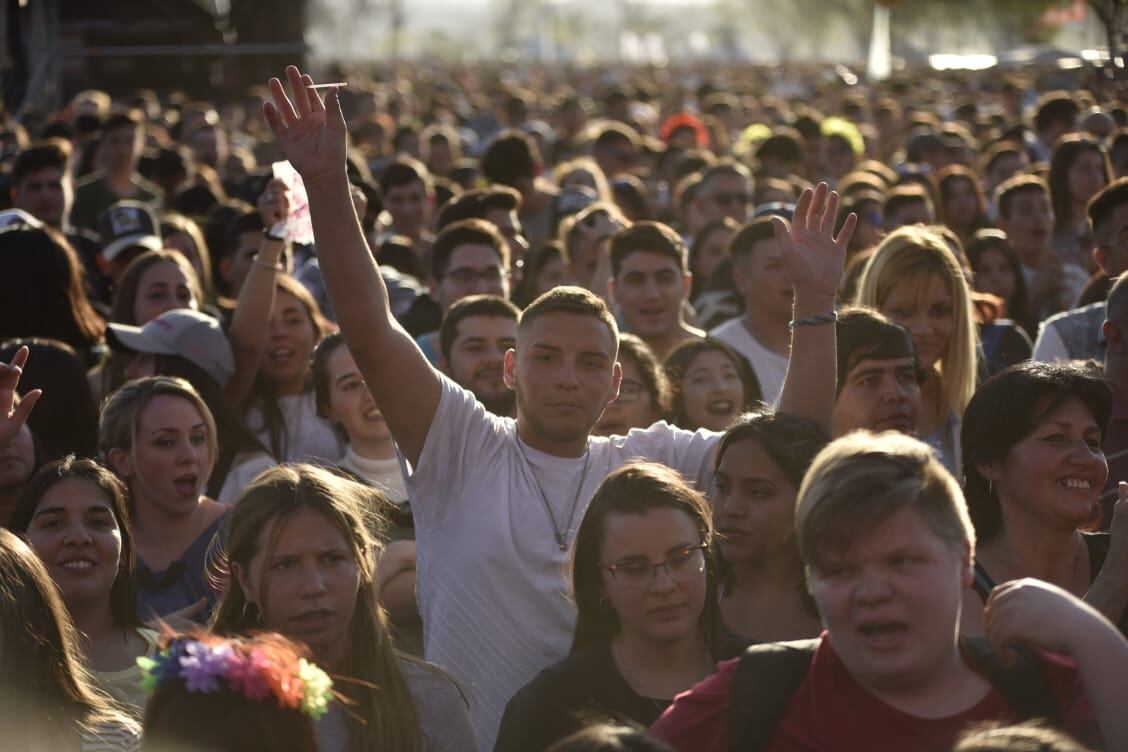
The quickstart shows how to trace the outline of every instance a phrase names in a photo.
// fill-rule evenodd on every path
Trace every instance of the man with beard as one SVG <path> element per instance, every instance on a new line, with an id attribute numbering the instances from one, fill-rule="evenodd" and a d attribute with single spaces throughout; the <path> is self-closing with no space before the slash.
<path id="1" fill-rule="evenodd" d="M 450 307 L 439 331 L 440 353 L 439 368 L 456 383 L 472 392 L 489 412 L 502 417 L 516 417 L 516 394 L 505 385 L 503 377 L 503 365 L 506 352 L 515 347 L 520 312 L 516 306 L 499 296 L 475 295 L 460 299 Z"/>

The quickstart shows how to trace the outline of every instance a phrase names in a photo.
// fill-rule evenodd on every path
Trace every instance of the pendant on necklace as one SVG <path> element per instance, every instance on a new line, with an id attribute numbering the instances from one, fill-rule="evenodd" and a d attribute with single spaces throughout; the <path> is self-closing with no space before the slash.
<path id="1" fill-rule="evenodd" d="M 557 532 L 554 536 L 558 547 L 561 552 L 565 552 L 567 550 L 567 546 L 564 535 L 562 533 Z"/>

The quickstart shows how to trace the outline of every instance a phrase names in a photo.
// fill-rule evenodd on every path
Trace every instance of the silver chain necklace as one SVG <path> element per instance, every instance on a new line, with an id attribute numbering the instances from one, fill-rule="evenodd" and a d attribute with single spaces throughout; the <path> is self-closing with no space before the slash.
<path id="1" fill-rule="evenodd" d="M 567 549 L 566 534 L 574 518 L 579 499 L 585 482 L 590 460 L 590 448 L 585 448 L 584 463 L 582 472 L 563 529 L 558 525 L 546 496 L 535 474 L 533 467 L 524 450 L 522 441 L 518 435 L 516 439 L 516 443 L 526 468 L 541 499 L 545 512 L 553 531 L 555 541 L 560 551 L 564 553 Z"/>

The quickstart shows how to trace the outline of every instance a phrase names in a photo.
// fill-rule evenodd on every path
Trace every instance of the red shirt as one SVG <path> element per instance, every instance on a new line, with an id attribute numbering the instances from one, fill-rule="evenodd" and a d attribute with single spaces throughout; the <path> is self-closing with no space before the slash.
<path id="1" fill-rule="evenodd" d="M 825 636 L 813 657 L 810 669 L 784 714 L 769 745 L 768 752 L 839 752 L 846 750 L 902 752 L 909 750 L 948 752 L 967 725 L 985 721 L 1016 722 L 1020 721 L 997 691 L 991 690 L 978 704 L 957 716 L 935 719 L 914 717 L 879 700 L 854 679 L 832 648 Z M 652 728 L 650 733 L 682 752 L 728 752 L 731 689 L 738 658 L 719 664 L 718 671 L 678 697 Z M 1042 655 L 1045 672 L 1053 692 L 1058 698 L 1067 729 L 1084 742 L 1099 741 L 1099 735 L 1073 663 L 1058 656 Z"/>

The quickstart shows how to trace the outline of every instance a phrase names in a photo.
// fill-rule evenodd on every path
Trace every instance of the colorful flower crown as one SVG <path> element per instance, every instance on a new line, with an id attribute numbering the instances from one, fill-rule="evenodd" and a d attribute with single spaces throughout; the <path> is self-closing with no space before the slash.
<path id="1" fill-rule="evenodd" d="M 211 693 L 220 690 L 220 679 L 224 680 L 229 689 L 251 700 L 260 701 L 273 694 L 281 708 L 295 709 L 317 720 L 326 713 L 332 696 L 332 680 L 322 669 L 291 651 L 270 649 L 268 644 L 258 644 L 254 641 L 230 640 L 202 641 L 191 638 L 179 638 L 172 641 L 154 657 L 138 657 L 137 662 L 143 673 L 142 687 L 149 692 L 170 681 L 181 679 L 189 692 Z"/>

